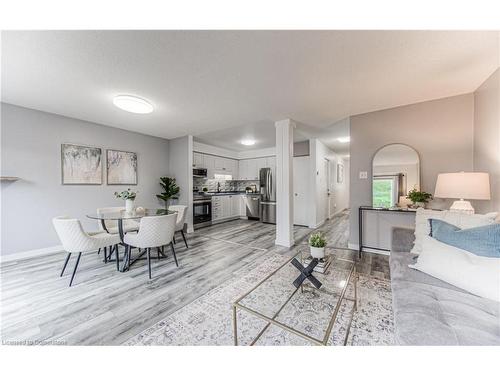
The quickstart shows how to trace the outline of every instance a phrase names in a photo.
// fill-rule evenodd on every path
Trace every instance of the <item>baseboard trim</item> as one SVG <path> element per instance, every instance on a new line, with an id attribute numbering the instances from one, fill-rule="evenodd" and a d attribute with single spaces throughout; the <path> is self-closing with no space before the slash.
<path id="1" fill-rule="evenodd" d="M 354 243 L 348 242 L 348 248 L 354 250 L 358 250 L 359 252 L 359 245 L 358 243 Z"/>
<path id="2" fill-rule="evenodd" d="M 62 244 L 57 246 L 50 247 L 44 248 L 24 251 L 12 254 L 4 255 L 0 256 L 0 263 L 25 259 L 36 257 L 43 255 L 53 254 L 55 253 L 64 251 Z"/>
<path id="3" fill-rule="evenodd" d="M 278 238 L 275 242 L 275 245 L 283 246 L 289 248 L 295 245 L 294 240 L 289 240 L 291 241 L 285 240 L 278 240 Z"/>
<path id="4" fill-rule="evenodd" d="M 310 229 L 316 229 L 323 225 L 324 223 L 325 225 L 326 220 L 324 220 L 320 221 L 320 222 L 313 225 L 314 226 L 309 226 Z"/>

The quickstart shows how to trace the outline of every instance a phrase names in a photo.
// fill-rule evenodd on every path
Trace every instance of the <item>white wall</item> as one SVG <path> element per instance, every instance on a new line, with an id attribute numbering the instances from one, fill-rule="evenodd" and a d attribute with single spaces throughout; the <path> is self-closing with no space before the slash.
<path id="1" fill-rule="evenodd" d="M 186 205 L 188 206 L 188 210 L 186 220 L 188 227 L 188 232 L 193 232 L 193 179 L 192 175 L 193 153 L 193 140 L 191 135 L 173 139 L 169 141 L 169 176 L 176 178 L 176 184 L 180 187 L 179 204 Z"/>
<path id="2" fill-rule="evenodd" d="M 351 211 L 350 222 L 350 243 L 354 248 L 358 242 L 358 208 L 362 205 L 372 205 L 372 159 L 377 150 L 388 144 L 397 143 L 407 144 L 415 149 L 420 155 L 421 179 L 421 189 L 434 194 L 435 185 L 438 174 L 444 172 L 471 171 L 473 167 L 473 138 L 474 98 L 472 94 L 467 94 L 358 115 L 351 117 L 350 169 L 351 173 L 350 190 Z M 432 203 L 437 207 L 448 208 L 452 201 L 436 200 Z M 359 174 L 362 170 L 368 172 L 368 179 L 359 179 Z"/>
<path id="3" fill-rule="evenodd" d="M 51 221 L 54 216 L 67 215 L 80 219 L 86 230 L 97 230 L 97 221 L 86 218 L 86 214 L 94 213 L 98 207 L 123 206 L 124 202 L 114 197 L 113 193 L 128 188 L 138 191 L 136 202 L 138 206 L 153 208 L 162 206 L 155 195 L 160 193 L 159 178 L 168 174 L 168 162 L 169 140 L 153 137 L 57 115 L 2 103 L 1 124 L 1 175 L 21 177 L 17 182 L 1 182 L 1 233 L 1 251 L 2 255 L 55 246 L 60 244 Z M 105 162 L 103 166 L 103 185 L 61 185 L 61 143 L 73 143 L 101 147 L 104 153 L 107 148 L 136 152 L 138 156 L 138 186 L 106 186 Z"/>
<path id="4" fill-rule="evenodd" d="M 477 90 L 474 94 L 474 170 L 478 172 L 488 172 L 490 175 L 491 197 L 491 201 L 474 201 L 473 204 L 477 212 L 482 213 L 495 211 L 500 212 L 500 69 L 497 69 Z"/>

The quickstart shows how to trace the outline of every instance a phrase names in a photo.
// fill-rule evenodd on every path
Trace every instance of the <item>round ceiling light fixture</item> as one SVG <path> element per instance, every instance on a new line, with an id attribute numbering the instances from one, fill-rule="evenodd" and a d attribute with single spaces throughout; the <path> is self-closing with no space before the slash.
<path id="1" fill-rule="evenodd" d="M 251 139 L 245 139 L 241 141 L 241 145 L 242 144 L 246 146 L 251 146 L 255 144 L 256 142 L 255 140 Z"/>
<path id="2" fill-rule="evenodd" d="M 116 95 L 113 100 L 113 104 L 119 108 L 128 112 L 140 114 L 147 114 L 153 112 L 153 106 L 146 100 L 142 98 L 134 96 L 128 95 Z"/>
<path id="3" fill-rule="evenodd" d="M 348 136 L 346 137 L 340 137 L 336 139 L 341 143 L 349 143 L 350 141 L 350 137 Z"/>

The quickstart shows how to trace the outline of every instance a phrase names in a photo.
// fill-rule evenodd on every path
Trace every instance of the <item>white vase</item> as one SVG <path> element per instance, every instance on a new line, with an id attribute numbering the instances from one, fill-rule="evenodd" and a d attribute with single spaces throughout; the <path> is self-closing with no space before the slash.
<path id="1" fill-rule="evenodd" d="M 316 247 L 310 246 L 311 257 L 319 259 L 324 258 L 325 254 L 325 248 L 323 247 Z"/>
<path id="2" fill-rule="evenodd" d="M 125 202 L 125 211 L 128 213 L 130 213 L 134 211 L 134 200 L 130 199 L 126 199 Z"/>

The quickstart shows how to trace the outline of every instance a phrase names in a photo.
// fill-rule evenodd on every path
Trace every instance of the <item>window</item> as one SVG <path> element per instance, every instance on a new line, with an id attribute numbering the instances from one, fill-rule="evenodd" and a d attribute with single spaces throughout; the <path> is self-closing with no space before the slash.
<path id="1" fill-rule="evenodd" d="M 382 207 L 386 208 L 395 206 L 397 202 L 398 188 L 398 182 L 397 178 L 393 177 L 377 177 L 375 176 L 373 180 L 373 207 Z"/>

